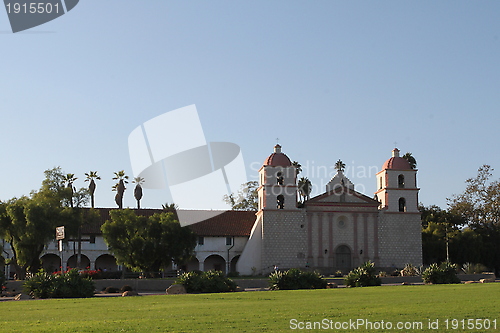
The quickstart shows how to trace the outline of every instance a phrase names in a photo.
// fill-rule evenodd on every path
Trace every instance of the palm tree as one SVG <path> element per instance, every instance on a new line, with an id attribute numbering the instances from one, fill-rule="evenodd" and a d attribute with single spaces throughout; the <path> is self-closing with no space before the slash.
<path id="1" fill-rule="evenodd" d="M 312 184 L 310 180 L 306 177 L 302 177 L 298 182 L 298 186 L 299 194 L 302 198 L 302 203 L 303 203 L 307 200 L 309 200 L 311 191 L 312 191 Z"/>
<path id="2" fill-rule="evenodd" d="M 166 204 L 162 204 L 162 209 L 165 210 L 170 211 L 174 211 L 178 209 L 178 206 L 176 204 L 172 203 L 170 204 L 167 202 Z"/>
<path id="3" fill-rule="evenodd" d="M 69 190 L 70 200 L 70 206 L 73 210 L 74 206 L 73 202 L 74 190 L 73 184 L 77 179 L 74 174 L 69 173 L 62 177 L 63 181 L 66 185 L 66 186 Z M 78 223 L 77 234 L 78 247 L 76 261 L 77 261 L 76 265 L 79 269 L 81 265 L 81 241 L 82 243 L 81 236 L 81 223 Z"/>
<path id="4" fill-rule="evenodd" d="M 339 159 L 335 164 L 335 169 L 339 171 L 339 172 L 343 172 L 345 169 L 345 163 L 344 163 Z"/>
<path id="5" fill-rule="evenodd" d="M 292 164 L 292 166 L 294 166 L 296 170 L 296 176 L 302 171 L 301 164 L 300 165 L 297 161 L 293 161 Z"/>
<path id="6" fill-rule="evenodd" d="M 115 176 L 111 179 L 115 180 L 119 180 L 117 181 L 119 182 L 112 187 L 113 191 L 117 191 L 117 193 L 115 196 L 115 201 L 120 209 L 124 208 L 123 207 L 123 197 L 125 189 L 126 189 L 125 184 L 129 182 L 127 180 L 129 177 L 125 174 L 124 170 L 120 170 L 122 171 L 114 172 Z"/>
<path id="7" fill-rule="evenodd" d="M 411 169 L 415 169 L 417 164 L 416 160 L 413 156 L 412 153 L 408 152 L 402 157 L 405 159 L 409 162 Z"/>
<path id="8" fill-rule="evenodd" d="M 94 196 L 96 185 L 95 180 L 101 180 L 101 177 L 97 175 L 97 171 L 90 171 L 89 173 L 85 173 L 85 177 L 86 176 L 85 182 L 89 181 L 89 191 L 91 198 L 91 208 L 94 208 Z"/>
<path id="9" fill-rule="evenodd" d="M 144 183 L 144 178 L 140 177 L 135 177 L 133 181 L 133 183 L 137 183 L 136 184 L 134 191 L 134 196 L 137 201 L 137 209 L 140 209 L 140 200 L 142 199 L 143 193 L 141 184 Z"/>
<path id="10" fill-rule="evenodd" d="M 62 177 L 63 182 L 67 185 L 66 186 L 69 190 L 69 201 L 70 207 L 74 208 L 73 207 L 73 198 L 74 190 L 73 183 L 79 178 L 76 178 L 74 174 L 69 173 Z"/>

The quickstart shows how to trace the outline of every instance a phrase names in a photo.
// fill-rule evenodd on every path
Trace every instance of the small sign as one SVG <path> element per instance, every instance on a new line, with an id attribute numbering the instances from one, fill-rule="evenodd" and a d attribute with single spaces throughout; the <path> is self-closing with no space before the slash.
<path id="1" fill-rule="evenodd" d="M 58 242 L 58 248 L 59 252 L 62 252 L 63 250 L 63 241 L 61 238 Z"/>
<path id="2" fill-rule="evenodd" d="M 64 226 L 60 226 L 62 227 L 57 227 L 56 230 L 56 240 L 61 240 L 65 238 L 65 231 Z"/>

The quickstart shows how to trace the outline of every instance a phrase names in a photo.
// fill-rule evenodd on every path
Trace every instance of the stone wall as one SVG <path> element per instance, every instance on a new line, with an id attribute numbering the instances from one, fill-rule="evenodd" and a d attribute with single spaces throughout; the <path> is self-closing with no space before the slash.
<path id="1" fill-rule="evenodd" d="M 306 240 L 305 213 L 303 210 L 264 210 L 262 213 L 262 273 L 266 274 L 272 271 L 274 266 L 278 266 L 280 270 L 292 268 L 305 268 L 306 264 Z"/>
<path id="2" fill-rule="evenodd" d="M 380 212 L 379 225 L 379 243 L 380 263 L 376 266 L 387 269 L 402 268 L 408 263 L 418 266 L 422 265 L 422 243 L 421 222 L 419 213 L 400 213 Z"/>

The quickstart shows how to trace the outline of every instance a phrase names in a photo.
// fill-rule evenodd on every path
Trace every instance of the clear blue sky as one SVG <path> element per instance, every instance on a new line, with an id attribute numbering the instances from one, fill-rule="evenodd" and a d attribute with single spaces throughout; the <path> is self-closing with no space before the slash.
<path id="1" fill-rule="evenodd" d="M 473 177 L 481 164 L 489 164 L 500 171 L 499 137 L 497 129 L 500 116 L 500 1 L 196 1 L 82 0 L 72 11 L 56 20 L 24 32 L 12 34 L 4 9 L 0 10 L 0 44 L 1 170 L 0 201 L 27 194 L 40 187 L 44 170 L 57 166 L 79 178 L 75 185 L 82 188 L 85 171 L 97 170 L 104 179 L 97 184 L 96 205 L 102 207 L 114 207 L 113 172 L 123 169 L 132 177 L 127 144 L 128 135 L 137 126 L 162 113 L 195 103 L 208 141 L 225 141 L 240 144 L 250 180 L 256 177 L 256 167 L 271 153 L 277 137 L 287 156 L 305 166 L 304 175 L 312 180 L 317 195 L 332 175 L 331 168 L 339 158 L 348 166 L 347 176 L 371 197 L 376 188 L 373 170 L 389 158 L 395 142 L 402 152 L 412 152 L 417 160 L 421 203 L 446 207 L 446 198 L 463 190 L 465 178 Z M 142 206 L 157 208 L 170 199 L 164 190 L 145 190 Z M 125 206 L 135 206 L 131 183 L 125 193 Z M 329 174 L 316 175 L 326 168 Z"/>

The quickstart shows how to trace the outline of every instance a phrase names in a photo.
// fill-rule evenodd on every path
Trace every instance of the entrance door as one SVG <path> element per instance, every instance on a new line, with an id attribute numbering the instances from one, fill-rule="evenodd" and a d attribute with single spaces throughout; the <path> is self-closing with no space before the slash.
<path id="1" fill-rule="evenodd" d="M 351 268 L 351 251 L 349 247 L 345 245 L 342 245 L 336 248 L 336 268 L 340 270 L 350 270 Z"/>

